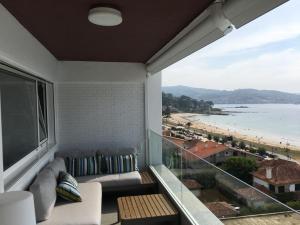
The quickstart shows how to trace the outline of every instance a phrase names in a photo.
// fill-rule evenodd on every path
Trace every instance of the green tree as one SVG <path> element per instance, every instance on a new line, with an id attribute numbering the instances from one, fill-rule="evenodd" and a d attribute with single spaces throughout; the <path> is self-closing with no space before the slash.
<path id="1" fill-rule="evenodd" d="M 237 142 L 234 140 L 231 141 L 231 146 L 234 147 L 238 146 L 237 145 Z"/>
<path id="2" fill-rule="evenodd" d="M 227 137 L 225 136 L 224 135 L 221 139 L 221 143 L 224 144 L 227 142 Z"/>
<path id="3" fill-rule="evenodd" d="M 257 151 L 259 154 L 260 155 L 262 156 L 266 154 L 266 149 L 263 147 L 259 147 Z"/>
<path id="4" fill-rule="evenodd" d="M 239 148 L 241 149 L 245 149 L 246 147 L 245 143 L 242 141 L 239 143 Z"/>
<path id="5" fill-rule="evenodd" d="M 212 135 L 210 134 L 209 133 L 207 137 L 209 141 L 210 140 L 212 139 Z"/>
<path id="6" fill-rule="evenodd" d="M 199 100 L 183 95 L 179 97 L 174 96 L 171 94 L 162 92 L 162 104 L 163 108 L 164 108 L 168 106 L 172 107 L 172 110 L 177 111 L 189 112 L 202 113 L 210 113 L 214 106 L 213 102 L 209 101 Z"/>
<path id="7" fill-rule="evenodd" d="M 233 141 L 233 136 L 226 136 L 226 139 L 229 141 Z"/>
<path id="8" fill-rule="evenodd" d="M 166 118 L 170 118 L 171 112 L 170 106 L 167 106 L 163 111 L 163 116 Z"/>
<path id="9" fill-rule="evenodd" d="M 214 136 L 213 138 L 215 142 L 219 142 L 219 138 L 220 140 L 219 136 Z"/>
<path id="10" fill-rule="evenodd" d="M 286 147 L 284 150 L 287 158 L 290 159 L 291 158 L 290 153 L 290 149 Z"/>
<path id="11" fill-rule="evenodd" d="M 253 175 L 249 174 L 257 169 L 257 165 L 255 160 L 251 158 L 239 157 L 230 157 L 225 161 L 223 165 L 223 169 L 234 176 L 250 184 L 252 184 L 252 176 Z"/>

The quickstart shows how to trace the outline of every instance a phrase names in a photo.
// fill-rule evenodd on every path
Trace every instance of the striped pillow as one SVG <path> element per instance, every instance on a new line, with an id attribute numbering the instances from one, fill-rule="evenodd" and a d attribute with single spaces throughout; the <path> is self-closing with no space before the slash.
<path id="1" fill-rule="evenodd" d="M 78 183 L 74 177 L 68 173 L 63 171 L 60 171 L 59 173 L 58 180 L 58 184 L 63 181 L 67 181 L 77 188 L 78 187 Z"/>
<path id="2" fill-rule="evenodd" d="M 96 154 L 95 158 L 96 156 L 97 166 L 97 174 L 102 174 L 106 172 L 105 163 L 103 163 L 103 161 L 104 159 L 102 154 Z"/>
<path id="3" fill-rule="evenodd" d="M 82 201 L 80 193 L 77 186 L 75 185 L 78 185 L 76 180 L 71 175 L 69 176 L 62 176 L 56 188 L 57 195 L 62 198 L 69 201 L 76 202 L 80 202 Z M 73 181 L 75 180 L 76 182 Z"/>
<path id="4" fill-rule="evenodd" d="M 116 173 L 122 173 L 136 171 L 138 170 L 137 163 L 137 158 L 135 154 L 131 154 L 127 155 L 119 155 L 105 156 L 105 160 L 107 171 L 107 173 L 113 174 Z"/>
<path id="5" fill-rule="evenodd" d="M 75 177 L 93 175 L 102 174 L 101 169 L 101 157 L 103 156 L 100 156 L 96 155 L 98 156 L 93 156 L 78 158 L 69 158 L 71 157 L 66 158 L 66 164 L 67 170 L 71 175 Z"/>

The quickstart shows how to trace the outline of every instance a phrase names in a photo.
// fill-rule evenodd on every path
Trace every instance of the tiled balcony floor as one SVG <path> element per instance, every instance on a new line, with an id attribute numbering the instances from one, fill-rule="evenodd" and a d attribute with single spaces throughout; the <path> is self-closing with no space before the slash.
<path id="1" fill-rule="evenodd" d="M 119 224 L 121 223 L 117 223 L 117 197 L 119 197 L 115 194 L 109 194 L 103 193 L 102 206 L 102 210 L 101 225 L 106 225 Z"/>

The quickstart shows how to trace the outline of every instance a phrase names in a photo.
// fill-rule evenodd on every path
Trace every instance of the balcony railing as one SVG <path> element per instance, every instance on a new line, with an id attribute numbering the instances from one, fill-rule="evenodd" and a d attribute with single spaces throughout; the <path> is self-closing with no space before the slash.
<path id="1" fill-rule="evenodd" d="M 222 224 L 222 220 L 228 224 L 236 219 L 247 218 L 251 217 L 253 221 L 257 218 L 265 217 L 267 220 L 272 214 L 272 218 L 277 215 L 277 216 L 300 221 L 300 214 L 295 210 L 282 203 L 248 184 L 242 181 L 189 151 L 150 130 L 149 133 L 149 139 L 150 159 L 158 158 L 157 154 L 161 154 L 162 163 L 151 167 L 154 172 L 174 198 L 189 218 L 195 224 Z"/>

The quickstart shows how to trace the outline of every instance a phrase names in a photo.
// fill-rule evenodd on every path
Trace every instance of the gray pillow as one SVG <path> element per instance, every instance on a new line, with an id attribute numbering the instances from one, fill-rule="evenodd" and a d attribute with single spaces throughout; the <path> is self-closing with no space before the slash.
<path id="1" fill-rule="evenodd" d="M 43 221 L 49 219 L 50 216 L 54 207 L 56 200 L 56 188 L 57 182 L 54 174 L 52 170 L 47 169 L 43 169 L 37 176 L 34 182 L 30 187 L 30 192 L 32 192 L 34 199 L 36 218 L 37 222 Z"/>
<path id="2" fill-rule="evenodd" d="M 51 162 L 46 165 L 45 169 L 49 169 L 53 171 L 54 174 L 56 179 L 58 178 L 60 170 L 61 171 L 66 172 L 66 168 L 64 159 L 59 157 L 57 158 L 56 158 Z"/>

